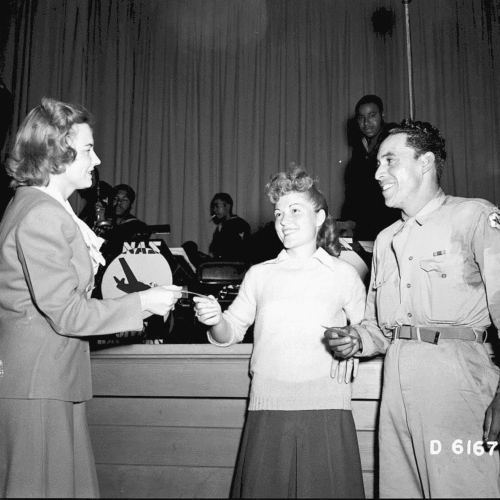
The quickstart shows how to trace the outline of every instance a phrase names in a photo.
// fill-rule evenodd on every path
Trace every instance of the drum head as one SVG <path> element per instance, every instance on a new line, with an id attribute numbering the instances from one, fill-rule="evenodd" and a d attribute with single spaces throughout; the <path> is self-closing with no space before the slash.
<path id="1" fill-rule="evenodd" d="M 169 264 L 166 258 L 160 253 L 123 253 L 114 259 L 109 265 L 104 273 L 101 286 L 102 296 L 105 299 L 119 297 L 129 293 L 145 290 L 157 285 L 170 285 L 173 283 L 172 278 L 172 272 Z"/>

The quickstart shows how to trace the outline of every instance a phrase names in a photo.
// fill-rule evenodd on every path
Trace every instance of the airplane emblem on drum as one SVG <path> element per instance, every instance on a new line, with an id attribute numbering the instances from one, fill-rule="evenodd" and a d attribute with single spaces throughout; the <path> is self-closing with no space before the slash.
<path id="1" fill-rule="evenodd" d="M 122 267 L 125 274 L 126 278 L 118 279 L 114 275 L 114 279 L 117 284 L 117 288 L 122 291 L 126 293 L 137 292 L 146 290 L 152 287 L 142 282 L 138 281 L 133 272 L 124 258 L 119 258 L 119 261 Z M 129 283 L 125 283 L 125 279 L 127 279 Z"/>

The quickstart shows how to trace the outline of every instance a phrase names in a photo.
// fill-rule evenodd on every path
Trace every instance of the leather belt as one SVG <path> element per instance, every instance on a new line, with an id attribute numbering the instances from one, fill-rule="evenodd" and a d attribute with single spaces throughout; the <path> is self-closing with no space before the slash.
<path id="1" fill-rule="evenodd" d="M 392 333 L 392 342 L 396 339 L 413 340 L 419 340 L 437 345 L 439 340 L 446 340 L 450 339 L 472 341 L 482 343 L 486 342 L 487 336 L 487 331 L 482 331 L 476 332 L 473 328 L 461 327 L 441 327 L 441 326 L 433 328 L 427 327 L 421 327 L 406 325 L 395 327 Z"/>

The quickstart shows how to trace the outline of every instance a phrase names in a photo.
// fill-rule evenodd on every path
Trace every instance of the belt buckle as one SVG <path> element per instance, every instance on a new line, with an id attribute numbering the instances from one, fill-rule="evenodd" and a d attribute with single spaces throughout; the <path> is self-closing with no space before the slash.
<path id="1" fill-rule="evenodd" d="M 438 345 L 438 342 L 440 338 L 441 334 L 441 332 L 437 331 L 436 330 L 435 334 L 433 342 L 431 342 L 435 345 Z"/>
<path id="2" fill-rule="evenodd" d="M 399 328 L 400 327 L 395 327 L 392 331 L 391 342 L 389 343 L 393 344 L 396 339 L 398 338 Z"/>
<path id="3" fill-rule="evenodd" d="M 485 330 L 478 334 L 475 330 L 474 332 L 476 339 L 477 342 L 482 343 L 486 343 L 488 336 L 488 332 L 489 331 Z"/>

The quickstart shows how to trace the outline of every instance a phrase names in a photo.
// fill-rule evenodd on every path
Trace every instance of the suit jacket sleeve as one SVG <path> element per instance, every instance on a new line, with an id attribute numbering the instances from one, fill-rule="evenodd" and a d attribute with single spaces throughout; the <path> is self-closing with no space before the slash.
<path id="1" fill-rule="evenodd" d="M 142 326 L 142 318 L 139 294 L 132 294 L 116 299 L 101 300 L 88 298 L 93 284 L 93 276 L 87 249 L 80 231 L 70 216 L 63 208 L 54 211 L 54 205 L 42 203 L 26 214 L 19 223 L 16 237 L 17 249 L 23 268 L 33 302 L 37 308 L 46 318 L 56 333 L 68 336 L 84 336 L 119 332 L 126 330 L 140 330 Z"/>

